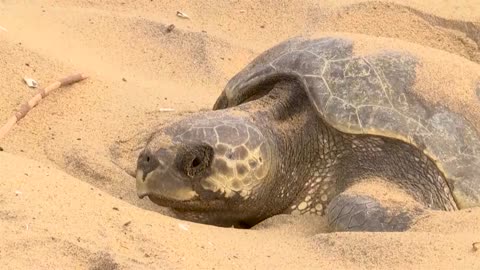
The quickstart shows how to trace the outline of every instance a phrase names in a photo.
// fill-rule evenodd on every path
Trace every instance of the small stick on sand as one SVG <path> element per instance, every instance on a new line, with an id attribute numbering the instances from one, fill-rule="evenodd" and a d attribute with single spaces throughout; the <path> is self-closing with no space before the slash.
<path id="1" fill-rule="evenodd" d="M 162 112 L 173 112 L 176 111 L 172 108 L 160 108 L 159 111 Z"/>
<path id="2" fill-rule="evenodd" d="M 11 130 L 14 125 L 24 117 L 25 117 L 27 113 L 37 105 L 38 105 L 41 100 L 50 94 L 50 92 L 64 86 L 70 85 L 77 82 L 81 81 L 87 78 L 87 76 L 83 74 L 79 73 L 65 77 L 51 84 L 44 89 L 40 89 L 36 95 L 32 97 L 29 101 L 22 104 L 14 114 L 8 119 L 7 123 L 0 128 L 0 140 Z"/>

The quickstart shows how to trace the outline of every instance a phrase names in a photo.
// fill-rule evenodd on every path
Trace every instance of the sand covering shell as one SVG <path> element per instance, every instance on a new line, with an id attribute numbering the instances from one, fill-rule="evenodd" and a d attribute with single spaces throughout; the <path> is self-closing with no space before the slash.
<path id="1" fill-rule="evenodd" d="M 419 147 L 436 162 L 447 178 L 459 207 L 464 208 L 480 205 L 480 117 L 480 100 L 476 94 L 480 80 L 480 66 L 463 58 L 441 51 L 435 50 L 434 54 L 424 53 L 432 49 L 404 42 L 397 42 L 395 47 L 381 45 L 389 40 L 358 35 L 344 36 L 337 35 L 309 39 L 305 38 L 295 38 L 284 42 L 270 49 L 258 57 L 230 81 L 214 107 L 219 108 L 234 106 L 254 96 L 258 85 L 284 78 L 294 79 L 300 82 L 321 117 L 334 127 L 347 133 L 380 135 L 399 139 Z M 456 75 L 446 74 L 441 68 L 448 63 L 457 71 Z M 447 63 L 441 59 L 449 59 Z M 438 56 L 433 59 L 430 55 Z"/>

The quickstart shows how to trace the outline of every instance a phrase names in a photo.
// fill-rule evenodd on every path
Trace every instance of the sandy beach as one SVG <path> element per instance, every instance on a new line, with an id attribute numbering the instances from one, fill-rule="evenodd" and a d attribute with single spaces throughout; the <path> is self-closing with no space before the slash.
<path id="1" fill-rule="evenodd" d="M 82 71 L 90 76 L 86 80 L 57 90 L 43 100 L 0 141 L 0 263 L 2 269 L 330 269 L 480 269 L 480 211 L 476 208 L 433 215 L 419 221 L 409 231 L 400 233 L 327 233 L 324 218 L 276 216 L 249 230 L 215 227 L 174 219 L 168 210 L 137 197 L 132 173 L 143 141 L 157 127 L 182 115 L 210 109 L 228 81 L 258 54 L 287 38 L 301 35 L 350 33 L 386 38 L 394 45 L 395 40 L 440 50 L 469 61 L 474 65 L 480 64 L 480 0 L 375 1 L 348 0 L 334 1 L 241 1 L 168 1 L 164 0 L 100 1 L 80 0 L 58 1 L 49 0 L 21 1 L 0 0 L 0 127 L 20 105 L 37 93 L 25 84 L 23 77 L 34 78 L 42 88 L 67 75 Z M 177 17 L 177 11 L 187 14 L 189 18 Z M 451 76 L 460 76 L 452 69 Z"/>

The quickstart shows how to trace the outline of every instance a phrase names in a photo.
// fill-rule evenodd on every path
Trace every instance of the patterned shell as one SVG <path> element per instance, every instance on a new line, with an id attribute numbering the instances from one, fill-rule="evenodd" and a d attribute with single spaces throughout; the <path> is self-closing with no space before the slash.
<path id="1" fill-rule="evenodd" d="M 221 109 L 234 106 L 258 96 L 259 86 L 287 78 L 297 80 L 306 92 L 313 106 L 325 121 L 342 132 L 358 134 L 372 134 L 395 138 L 416 146 L 435 161 L 446 177 L 460 208 L 480 206 L 480 65 L 458 56 L 442 51 L 392 39 L 384 39 L 358 35 L 309 38 L 295 38 L 285 41 L 261 54 L 240 72 L 230 80 L 215 104 L 214 109 Z"/>

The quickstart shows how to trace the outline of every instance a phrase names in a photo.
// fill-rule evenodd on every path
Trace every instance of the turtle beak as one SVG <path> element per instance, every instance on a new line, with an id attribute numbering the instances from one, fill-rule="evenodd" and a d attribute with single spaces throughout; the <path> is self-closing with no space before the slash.
<path id="1" fill-rule="evenodd" d="M 138 168 L 136 175 L 136 182 L 137 196 L 141 199 L 148 195 L 148 191 L 147 187 L 145 183 L 145 179 L 143 170 L 139 169 Z"/>
<path id="2" fill-rule="evenodd" d="M 148 195 L 147 177 L 154 171 L 158 168 L 160 164 L 157 158 L 153 154 L 150 150 L 146 149 L 141 152 L 137 162 L 136 182 L 137 190 L 137 194 L 140 199 Z"/>
<path id="3" fill-rule="evenodd" d="M 169 166 L 165 166 L 166 161 L 160 161 L 157 157 L 147 150 L 141 154 L 137 163 L 136 182 L 137 196 L 141 199 L 145 197 L 145 196 L 161 198 L 166 200 L 177 201 L 184 201 L 193 199 L 199 195 L 193 190 L 192 183 L 181 177 L 173 170 Z"/>

